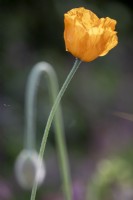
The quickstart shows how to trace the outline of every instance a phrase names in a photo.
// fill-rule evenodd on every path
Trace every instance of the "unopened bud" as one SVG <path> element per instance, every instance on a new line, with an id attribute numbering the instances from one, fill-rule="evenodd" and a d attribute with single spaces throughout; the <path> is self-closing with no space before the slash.
<path id="1" fill-rule="evenodd" d="M 45 167 L 44 163 L 40 157 L 39 159 L 38 153 L 34 150 L 23 150 L 19 155 L 16 161 L 15 165 L 15 169 L 16 177 L 20 186 L 24 188 L 25 189 L 31 189 L 33 185 L 34 181 L 36 181 L 38 185 L 41 185 L 45 177 L 46 173 Z"/>

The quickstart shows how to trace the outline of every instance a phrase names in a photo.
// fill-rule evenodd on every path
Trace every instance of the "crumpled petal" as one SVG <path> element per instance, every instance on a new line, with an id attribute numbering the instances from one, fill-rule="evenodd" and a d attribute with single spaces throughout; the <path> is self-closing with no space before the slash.
<path id="1" fill-rule="evenodd" d="M 89 62 L 97 58 L 97 57 L 106 55 L 111 49 L 117 45 L 118 41 L 117 32 L 115 31 L 116 21 L 108 17 L 99 19 L 93 12 L 82 7 L 80 8 L 76 8 L 71 10 L 64 15 L 64 25 L 65 23 L 64 37 L 66 49 L 68 51 L 73 55 L 83 61 Z"/>

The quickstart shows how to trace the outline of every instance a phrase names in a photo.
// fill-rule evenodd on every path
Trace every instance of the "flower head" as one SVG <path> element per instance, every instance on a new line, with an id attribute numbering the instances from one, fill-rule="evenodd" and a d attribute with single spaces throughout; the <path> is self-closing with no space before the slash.
<path id="1" fill-rule="evenodd" d="M 65 30 L 64 31 L 64 37 L 66 48 L 66 50 L 70 52 L 74 56 L 82 60 L 82 61 L 89 62 L 97 58 L 97 57 L 106 55 L 111 49 L 117 45 L 118 41 L 117 35 L 115 30 L 116 20 L 112 19 L 108 17 L 104 18 L 99 18 L 92 12 L 82 7 L 78 8 L 76 8 L 69 11 L 64 15 Z"/>

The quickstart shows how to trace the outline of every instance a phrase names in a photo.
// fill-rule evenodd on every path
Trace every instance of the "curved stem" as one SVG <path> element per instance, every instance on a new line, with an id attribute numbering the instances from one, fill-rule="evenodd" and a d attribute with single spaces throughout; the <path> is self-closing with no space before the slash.
<path id="1" fill-rule="evenodd" d="M 28 79 L 26 94 L 25 105 L 26 122 L 24 123 L 26 124 L 25 131 L 25 145 L 26 149 L 34 149 L 35 147 L 35 143 L 36 139 L 35 137 L 36 127 L 35 123 L 36 105 L 36 101 L 38 85 L 40 81 L 41 77 L 43 73 L 47 75 L 48 80 L 49 92 L 52 104 L 53 104 L 59 91 L 58 83 L 56 74 L 54 70 L 51 65 L 45 62 L 41 62 L 37 64 L 36 64 L 33 68 Z M 64 128 L 63 124 L 61 107 L 59 106 L 57 114 L 56 112 L 55 121 L 55 130 L 56 136 L 58 139 L 60 131 L 61 135 L 64 134 Z M 61 144 L 63 140 L 65 140 L 62 135 L 61 138 L 62 136 L 61 142 Z"/>
<path id="2" fill-rule="evenodd" d="M 51 126 L 53 119 L 62 97 L 70 82 L 78 68 L 81 62 L 79 59 L 76 59 L 76 60 L 71 70 L 66 79 L 66 80 L 63 85 L 54 103 L 49 116 L 44 133 L 42 140 L 42 141 L 39 154 L 40 158 L 43 159 L 43 156 L 47 140 L 49 132 L 49 130 Z M 65 197 L 66 200 L 72 200 L 72 194 L 71 189 L 69 184 L 70 184 L 69 178 L 67 176 L 66 170 L 67 165 L 65 164 L 64 165 L 64 169 L 65 169 L 63 173 L 64 175 L 65 184 L 64 193 L 66 194 Z M 37 188 L 37 183 L 35 182 L 33 186 L 31 196 L 31 200 L 35 200 Z M 63 159 L 65 158 L 62 155 Z M 61 151 L 60 154 L 62 153 Z M 64 161 L 62 162 L 65 163 Z"/>
<path id="3" fill-rule="evenodd" d="M 33 69 L 29 77 L 28 82 L 26 94 L 26 135 L 25 139 L 26 147 L 27 149 L 31 149 L 35 148 L 35 110 L 37 91 L 37 87 L 41 77 L 42 73 L 45 73 L 47 76 L 49 84 L 48 83 L 49 89 L 49 91 L 52 103 L 54 103 L 55 100 L 59 90 L 58 87 L 58 83 L 57 78 L 55 72 L 52 67 L 52 66 L 45 62 L 41 62 L 37 64 L 36 64 Z M 67 189 L 69 192 L 71 196 L 71 182 L 68 158 L 65 140 L 64 135 L 64 131 L 63 120 L 62 115 L 61 108 L 60 105 L 55 115 L 54 124 L 57 147 L 61 175 L 64 188 L 64 194 L 67 198 L 67 193 L 66 195 Z M 66 183 L 68 183 L 68 186 L 66 186 Z"/>
<path id="4" fill-rule="evenodd" d="M 48 80 L 49 84 L 48 83 L 49 89 L 49 91 L 52 103 L 54 102 L 58 93 L 58 83 L 56 75 L 51 65 L 45 62 L 41 62 L 37 64 L 33 67 L 33 68 L 28 79 L 26 94 L 25 107 L 26 118 L 25 137 L 25 143 L 26 149 L 34 149 L 35 147 L 35 140 L 36 140 L 35 136 L 36 128 L 35 124 L 36 104 L 37 93 L 38 85 L 40 81 L 41 77 L 43 73 L 47 75 Z M 56 120 L 59 122 L 60 122 L 59 128 L 62 133 L 63 133 L 63 121 L 61 120 L 62 118 L 61 109 L 59 106 L 58 115 L 59 119 Z M 55 129 L 56 135 L 58 131 L 56 131 Z"/>

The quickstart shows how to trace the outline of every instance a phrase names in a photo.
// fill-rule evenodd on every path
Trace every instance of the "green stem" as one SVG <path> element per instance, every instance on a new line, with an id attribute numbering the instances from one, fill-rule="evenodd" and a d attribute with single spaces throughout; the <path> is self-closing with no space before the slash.
<path id="1" fill-rule="evenodd" d="M 35 127 L 36 129 L 35 122 L 35 113 L 37 92 L 38 84 L 39 83 L 42 76 L 42 74 L 46 74 L 49 88 L 48 87 L 52 103 L 54 103 L 55 100 L 57 96 L 59 90 L 57 78 L 56 74 L 54 70 L 51 65 L 45 62 L 41 62 L 37 64 L 33 67 L 33 68 L 28 79 L 28 81 L 26 93 L 26 104 L 25 108 L 26 116 L 26 130 L 25 141 L 26 149 L 30 149 L 30 150 L 35 148 L 35 139 L 36 141 L 35 132 Z M 55 115 L 54 124 L 56 143 L 58 153 L 59 163 L 59 164 L 64 191 L 64 195 L 66 196 L 67 195 L 65 191 L 71 191 L 71 182 L 69 165 L 67 151 L 65 140 L 64 128 L 61 106 L 59 106 L 57 111 Z M 66 183 L 70 183 L 68 185 L 69 188 L 67 190 Z"/>
<path id="2" fill-rule="evenodd" d="M 43 155 L 44 153 L 47 140 L 50 128 L 55 114 L 58 106 L 65 91 L 70 82 L 78 68 L 81 62 L 79 59 L 76 59 L 76 60 L 71 70 L 66 79 L 66 80 L 63 85 L 54 103 L 49 116 L 44 133 L 42 140 L 42 141 L 39 154 L 40 158 L 43 159 Z M 65 199 L 68 200 L 72 200 L 72 193 L 70 185 L 70 180 L 68 176 L 67 178 L 67 167 L 68 167 L 64 157 L 63 155 L 61 156 L 63 159 L 63 165 L 64 171 L 62 171 L 62 173 L 64 177 L 65 184 L 64 187 Z M 37 188 L 37 183 L 35 182 L 33 186 L 31 196 L 31 200 L 35 200 Z M 64 146 L 60 144 L 60 148 L 62 149 L 63 147 Z M 62 151 L 60 151 L 60 154 L 62 154 Z"/>
<path id="3" fill-rule="evenodd" d="M 27 85 L 26 90 L 25 108 L 26 120 L 25 125 L 26 123 L 25 130 L 25 148 L 28 149 L 35 149 L 36 143 L 35 145 L 36 137 L 35 135 L 36 131 L 36 125 L 35 121 L 36 109 L 36 103 L 38 86 L 41 78 L 43 74 L 46 74 L 48 81 L 49 91 L 52 103 L 53 104 L 56 98 L 59 91 L 59 89 L 57 77 L 55 72 L 52 66 L 49 64 L 45 62 L 38 62 L 33 68 L 29 76 Z M 56 135 L 54 135 L 58 138 L 59 137 L 59 133 L 57 132 L 62 132 L 60 133 L 64 134 L 64 128 L 63 124 L 61 107 L 59 106 L 57 114 L 56 112 L 55 121 L 55 131 Z M 65 139 L 63 137 L 64 136 L 61 136 L 62 138 L 61 144 Z"/>

